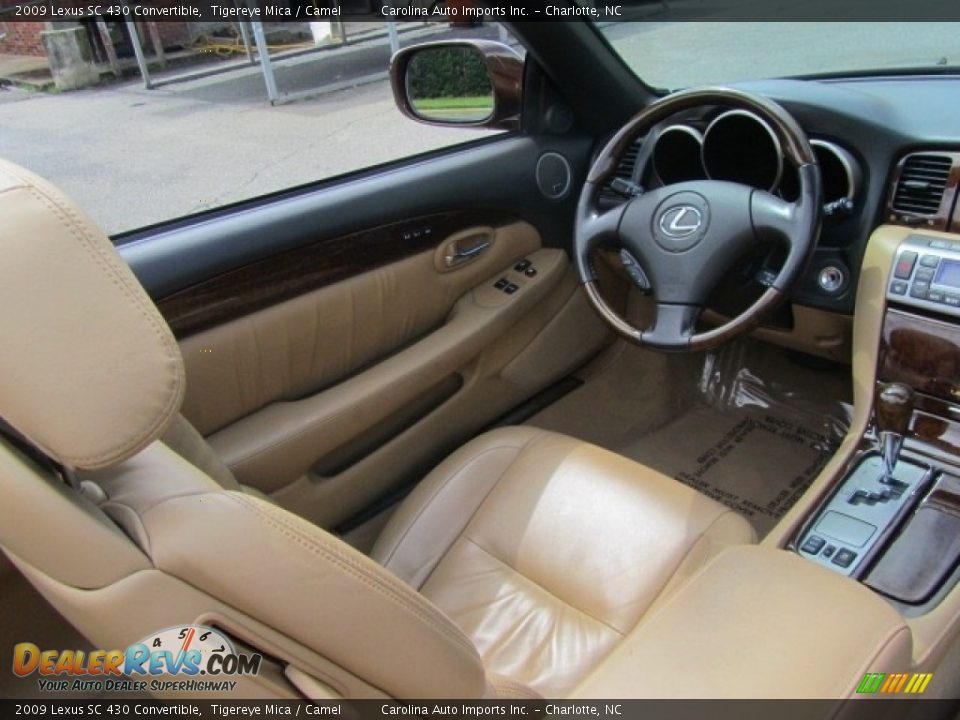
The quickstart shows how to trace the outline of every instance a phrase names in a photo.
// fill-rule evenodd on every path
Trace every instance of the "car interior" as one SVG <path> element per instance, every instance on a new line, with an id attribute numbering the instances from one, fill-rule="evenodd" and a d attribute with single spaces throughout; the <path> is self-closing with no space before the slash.
<path id="1" fill-rule="evenodd" d="M 406 46 L 391 61 L 392 84 L 400 110 L 417 121 L 507 130 L 486 138 L 111 238 L 62 192 L 24 167 L 0 160 L 0 335 L 0 534 L 4 648 L 27 639 L 45 647 L 122 649 L 160 629 L 186 623 L 209 626 L 264 659 L 258 675 L 239 676 L 234 698 L 409 700 L 419 698 L 820 698 L 848 711 L 866 673 L 933 673 L 923 697 L 960 698 L 960 95 L 956 76 L 931 74 L 774 79 L 659 93 L 635 76 L 590 23 L 515 23 L 526 57 L 492 41 L 452 40 L 438 48 L 486 68 L 494 106 L 483 118 L 431 117 L 411 94 L 410 74 L 431 45 Z M 3 697 L 31 697 L 36 684 L 0 678 Z"/>

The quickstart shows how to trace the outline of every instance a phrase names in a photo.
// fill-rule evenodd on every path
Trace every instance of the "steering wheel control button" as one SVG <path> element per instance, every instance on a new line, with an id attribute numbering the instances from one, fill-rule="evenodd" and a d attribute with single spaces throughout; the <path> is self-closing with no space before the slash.
<path id="1" fill-rule="evenodd" d="M 675 194 L 665 199 L 654 213 L 652 231 L 657 244 L 663 249 L 671 253 L 679 253 L 689 250 L 699 243 L 705 235 L 709 224 L 709 206 L 706 199 L 698 193 L 688 191 Z"/>
<path id="2" fill-rule="evenodd" d="M 646 275 L 634 257 L 625 249 L 621 249 L 620 254 L 621 263 L 634 285 L 645 292 L 651 290 L 651 285 Z"/>
<path id="3" fill-rule="evenodd" d="M 840 548 L 835 554 L 832 560 L 832 563 L 840 567 L 845 568 L 849 567 L 856 558 L 857 554 L 851 550 L 844 548 Z"/>
<path id="4" fill-rule="evenodd" d="M 896 265 L 894 272 L 894 276 L 899 279 L 910 279 L 918 254 L 911 251 L 904 251 L 901 255 Z"/>
<path id="5" fill-rule="evenodd" d="M 894 280 L 890 286 L 890 293 L 898 295 L 905 295 L 907 291 L 908 287 L 907 282 L 902 280 Z"/>
<path id="6" fill-rule="evenodd" d="M 808 538 L 800 548 L 802 552 L 815 555 L 818 554 L 825 544 L 825 540 L 819 536 L 811 535 Z"/>

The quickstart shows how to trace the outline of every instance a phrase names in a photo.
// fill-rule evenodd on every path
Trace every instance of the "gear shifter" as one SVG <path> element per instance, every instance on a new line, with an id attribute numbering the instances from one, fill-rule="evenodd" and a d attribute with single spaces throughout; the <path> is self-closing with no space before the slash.
<path id="1" fill-rule="evenodd" d="M 881 482 L 887 484 L 896 484 L 893 474 L 902 446 L 905 435 L 909 427 L 914 405 L 914 393 L 910 387 L 901 383 L 889 383 L 881 386 L 877 396 L 875 412 L 877 429 L 883 457 L 884 473 Z"/>

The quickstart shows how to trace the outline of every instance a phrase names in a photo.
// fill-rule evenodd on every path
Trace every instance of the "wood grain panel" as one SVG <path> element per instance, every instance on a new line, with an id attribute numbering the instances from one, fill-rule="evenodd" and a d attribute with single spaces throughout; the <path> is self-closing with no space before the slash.
<path id="1" fill-rule="evenodd" d="M 955 403 L 960 401 L 960 327 L 954 324 L 903 312 L 889 310 L 886 315 L 881 341 L 878 378 L 886 382 L 903 382 L 917 391 Z"/>
<path id="2" fill-rule="evenodd" d="M 159 300 L 157 305 L 178 338 L 186 336 L 327 285 L 332 284 L 435 247 L 451 234 L 476 225 L 495 225 L 510 222 L 513 218 L 499 212 L 471 210 L 432 215 L 378 227 L 342 237 L 323 240 L 271 256 L 215 277 Z"/>

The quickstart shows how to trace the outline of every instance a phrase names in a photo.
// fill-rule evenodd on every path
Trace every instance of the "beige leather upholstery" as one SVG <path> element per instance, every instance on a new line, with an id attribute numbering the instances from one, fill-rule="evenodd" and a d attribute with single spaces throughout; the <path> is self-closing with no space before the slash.
<path id="1" fill-rule="evenodd" d="M 754 546 L 729 547 L 670 598 L 573 693 L 578 698 L 638 697 L 643 698 L 757 698 L 842 699 L 853 695 L 865 672 L 903 672 L 910 668 L 911 636 L 903 618 L 886 602 L 864 586 L 814 564 L 793 553 Z"/>
<path id="2" fill-rule="evenodd" d="M 438 609 L 392 574 L 325 531 L 273 505 L 240 492 L 222 490 L 217 483 L 159 442 L 155 443 L 124 464 L 88 476 L 102 488 L 109 499 L 100 506 L 133 538 L 155 567 L 204 591 L 321 653 L 326 658 L 395 697 L 480 697 L 486 689 L 484 669 L 472 644 Z"/>
<path id="3" fill-rule="evenodd" d="M 371 554 L 444 610 L 477 645 L 488 670 L 529 686 L 550 698 L 565 694 L 628 634 L 657 600 L 678 570 L 687 575 L 728 544 L 751 542 L 754 533 L 747 522 L 719 504 L 669 478 L 605 450 L 565 436 L 529 428 L 508 428 L 487 434 L 462 447 L 428 476 L 394 515 Z"/>
<path id="4" fill-rule="evenodd" d="M 98 468 L 125 460 L 161 434 L 179 407 L 184 391 L 183 363 L 170 330 L 129 269 L 89 218 L 50 184 L 22 168 L 0 160 L 0 247 L 4 248 L 0 277 L 0 390 L 0 415 L 45 452 L 65 465 L 78 468 Z"/>
<path id="5" fill-rule="evenodd" d="M 767 629 L 778 615 L 795 618 L 799 607 L 790 594 L 797 582 L 819 587 L 828 606 L 851 610 L 867 591 L 781 552 L 764 555 L 759 566 L 730 553 L 711 563 L 721 548 L 753 540 L 746 521 L 683 485 L 609 452 L 567 437 L 527 428 L 500 429 L 471 442 L 439 466 L 401 506 L 374 550 L 378 563 L 308 522 L 240 490 L 189 428 L 176 421 L 166 438 L 182 455 L 158 439 L 178 412 L 184 382 L 177 347 L 149 300 L 103 236 L 55 190 L 22 170 L 0 164 L 1 301 L 0 414 L 58 459 L 80 468 L 91 493 L 74 492 L 0 437 L 0 546 L 43 594 L 98 647 L 122 647 L 174 623 L 214 622 L 299 676 L 344 697 L 455 697 L 561 695 L 574 691 L 588 694 L 610 686 L 622 697 L 648 692 L 643 676 L 668 654 L 683 668 L 708 667 L 717 682 L 744 671 L 736 662 L 742 647 L 748 671 L 769 656 L 742 645 L 740 630 L 756 615 Z M 844 677 L 875 662 L 906 662 L 910 642 L 893 615 L 872 609 L 840 637 Z M 803 667 L 822 660 L 791 631 L 781 651 L 801 654 L 784 667 Z M 281 680 L 243 679 L 269 697 L 292 697 L 297 691 Z M 750 642 L 761 643 L 766 635 L 748 627 Z M 839 679 L 823 692 L 849 690 Z M 687 694 L 685 687 L 664 685 L 673 694 Z"/>
<path id="6" fill-rule="evenodd" d="M 229 469 L 216 454 L 207 442 L 186 418 L 178 412 L 161 438 L 162 442 L 196 467 L 216 481 L 223 489 L 234 490 L 243 489 Z"/>

